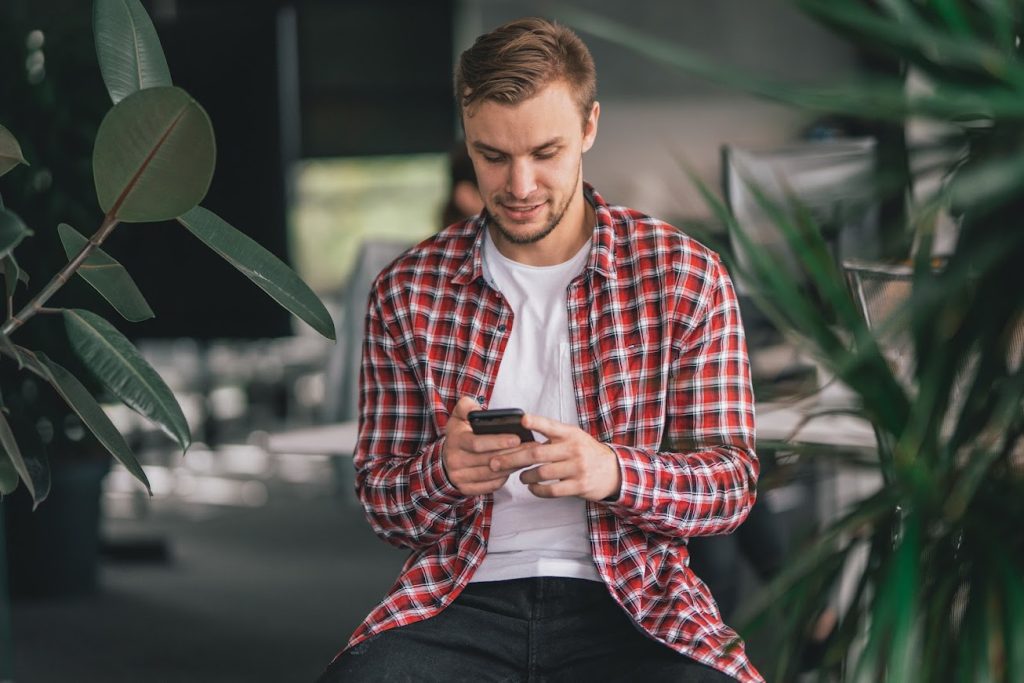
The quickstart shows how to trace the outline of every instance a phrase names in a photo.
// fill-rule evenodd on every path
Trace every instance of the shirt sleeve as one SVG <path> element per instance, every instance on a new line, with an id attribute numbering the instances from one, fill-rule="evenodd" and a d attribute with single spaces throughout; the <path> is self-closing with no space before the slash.
<path id="1" fill-rule="evenodd" d="M 659 451 L 611 444 L 619 459 L 622 483 L 619 498 L 608 507 L 623 520 L 646 531 L 678 538 L 729 533 L 742 523 L 755 499 L 758 462 L 754 449 L 754 400 L 747 353 L 736 296 L 722 264 L 714 259 L 698 324 L 692 329 L 674 366 L 666 403 L 664 438 Z"/>
<path id="2" fill-rule="evenodd" d="M 396 546 L 417 549 L 431 545 L 457 525 L 457 504 L 466 499 L 449 480 L 442 464 L 443 435 L 438 433 L 406 346 L 392 334 L 397 322 L 386 326 L 379 289 L 375 287 L 368 308 L 362 360 L 360 424 L 357 449 L 355 455 L 356 489 L 370 525 L 381 538 Z"/>

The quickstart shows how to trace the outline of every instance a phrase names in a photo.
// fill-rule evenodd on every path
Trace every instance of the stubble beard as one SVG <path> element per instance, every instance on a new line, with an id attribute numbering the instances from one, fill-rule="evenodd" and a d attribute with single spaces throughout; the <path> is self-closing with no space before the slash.
<path id="1" fill-rule="evenodd" d="M 549 235 L 561 222 L 567 212 L 574 195 L 575 190 L 568 194 L 563 204 L 552 216 L 546 225 L 536 232 L 528 234 L 517 234 L 509 230 L 497 217 L 494 212 L 489 212 L 491 220 L 504 240 L 510 243 L 518 245 L 524 245 L 537 243 Z M 581 169 L 581 164 L 577 172 L 577 177 L 574 187 L 578 186 Z"/>

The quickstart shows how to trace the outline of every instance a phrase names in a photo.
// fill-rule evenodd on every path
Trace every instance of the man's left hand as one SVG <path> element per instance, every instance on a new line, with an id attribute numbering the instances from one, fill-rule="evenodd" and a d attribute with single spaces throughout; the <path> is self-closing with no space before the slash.
<path id="1" fill-rule="evenodd" d="M 577 496 L 587 500 L 596 501 L 618 498 L 621 481 L 618 458 L 609 446 L 601 443 L 579 428 L 537 415 L 528 414 L 522 418 L 522 425 L 547 437 L 549 441 L 526 451 L 493 457 L 489 463 L 493 471 L 532 467 L 518 476 L 534 495 L 543 498 Z"/>

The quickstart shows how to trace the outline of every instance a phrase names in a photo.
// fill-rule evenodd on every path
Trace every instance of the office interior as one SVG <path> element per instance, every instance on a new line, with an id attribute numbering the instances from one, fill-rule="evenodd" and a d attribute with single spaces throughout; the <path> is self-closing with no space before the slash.
<path id="1" fill-rule="evenodd" d="M 195 442 L 185 455 L 151 424 L 123 406 L 109 406 L 109 415 L 130 441 L 153 485 L 152 497 L 120 466 L 103 457 L 97 477 L 101 492 L 93 542 L 87 519 L 75 531 L 86 575 L 52 591 L 70 565 L 27 576 L 7 572 L 9 598 L 0 635 L 1 680 L 43 683 L 66 681 L 234 682 L 313 681 L 396 578 L 404 554 L 372 536 L 352 491 L 351 454 L 271 449 L 274 435 L 354 417 L 333 408 L 352 365 L 338 348 L 358 343 L 363 313 L 345 299 L 367 285 L 354 276 L 373 243 L 412 244 L 437 230 L 447 187 L 447 159 L 460 131 L 450 85 L 453 62 L 478 34 L 516 16 L 558 13 L 552 5 L 522 0 L 145 0 L 175 80 L 207 109 L 217 136 L 218 165 L 205 203 L 298 271 L 323 300 L 337 322 L 338 345 L 317 336 L 173 223 L 124 226 L 107 247 L 129 270 L 157 315 L 151 320 L 122 327 L 174 391 L 189 421 Z M 584 159 L 584 176 L 607 198 L 728 244 L 728 235 L 685 171 L 687 165 L 710 186 L 725 193 L 731 158 L 798 149 L 810 141 L 868 140 L 871 131 L 687 76 L 581 31 L 596 60 L 602 111 L 597 143 Z M 806 83 L 837 82 L 867 69 L 862 56 L 783 0 L 634 0 L 567 0 L 563 5 L 602 15 L 736 66 Z M 0 102 L 0 123 L 64 126 L 51 142 L 88 161 L 90 151 L 82 136 L 94 130 L 107 104 L 91 45 L 90 4 L 78 0 L 13 0 L 0 10 L 3 79 L 25 78 L 25 36 L 42 31 L 46 72 L 35 85 L 37 100 Z M 801 468 L 765 497 L 793 540 L 813 527 L 841 497 L 858 495 L 867 483 Z M 766 398 L 817 385 L 821 378 L 743 298 L 757 388 Z M 40 163 L 0 179 L 0 192 L 13 205 L 14 182 L 67 195 L 55 206 L 39 206 L 39 221 L 66 210 L 84 233 L 100 216 L 89 186 L 71 187 L 88 169 Z M 38 543 L 22 536 L 6 554 L 57 552 L 45 524 L 60 525 L 61 506 L 76 494 L 55 474 L 52 496 L 33 514 Z M 849 256 L 870 257 L 878 248 L 869 207 L 861 207 L 861 231 L 845 232 L 835 246 Z M 34 237 L 40 279 L 53 270 L 51 226 L 39 224 Z M 70 450 L 83 441 L 80 426 L 50 423 L 51 443 Z M 103 300 L 72 282 L 65 301 L 106 313 Z M 742 596 L 758 589 L 757 572 L 736 559 Z M 751 636 L 754 664 L 772 659 L 770 637 Z M 44 140 L 25 147 L 53 164 L 62 158 Z"/>

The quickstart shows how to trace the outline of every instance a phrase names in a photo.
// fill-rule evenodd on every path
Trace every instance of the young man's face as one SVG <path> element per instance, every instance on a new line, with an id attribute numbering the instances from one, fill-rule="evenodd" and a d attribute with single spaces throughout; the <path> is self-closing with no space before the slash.
<path id="1" fill-rule="evenodd" d="M 585 122 L 581 120 L 581 112 L 567 84 L 558 80 L 548 85 L 531 98 L 516 105 L 508 105 L 487 101 L 478 104 L 472 114 L 464 116 L 464 125 L 469 152 L 475 168 L 479 190 L 501 238 L 513 244 L 530 244 L 538 242 L 565 223 L 567 215 L 582 220 L 582 187 L 581 166 L 582 154 L 592 146 L 596 135 L 599 106 L 595 103 Z"/>

